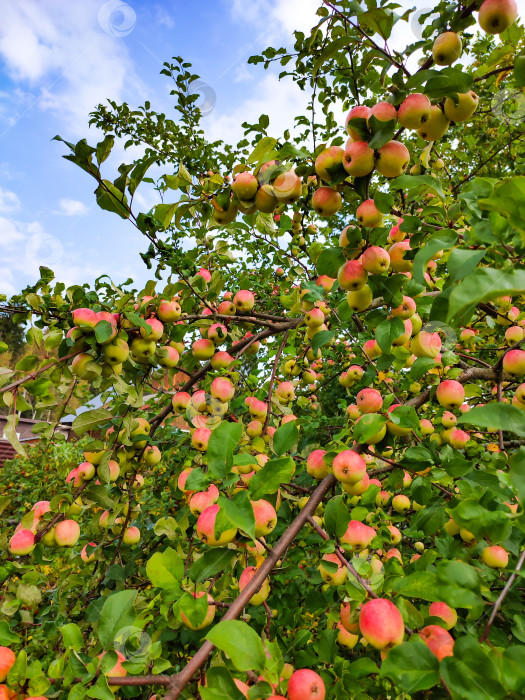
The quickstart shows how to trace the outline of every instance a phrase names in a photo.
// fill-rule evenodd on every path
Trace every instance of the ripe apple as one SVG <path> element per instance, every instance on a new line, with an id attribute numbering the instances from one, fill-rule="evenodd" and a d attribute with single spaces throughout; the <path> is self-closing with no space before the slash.
<path id="1" fill-rule="evenodd" d="M 458 100 L 457 104 L 451 97 L 446 98 L 444 108 L 446 117 L 451 121 L 456 122 L 462 122 L 468 120 L 475 112 L 478 106 L 479 99 L 476 93 L 472 90 L 467 93 L 458 93 Z"/>
<path id="2" fill-rule="evenodd" d="M 448 656 L 453 656 L 454 640 L 447 630 L 438 625 L 428 625 L 421 630 L 418 634 L 433 654 L 437 657 L 439 661 Z"/>
<path id="3" fill-rule="evenodd" d="M 258 182 L 256 177 L 251 173 L 246 171 L 237 174 L 231 186 L 231 188 L 240 201 L 252 200 L 255 196 L 258 188 Z"/>
<path id="4" fill-rule="evenodd" d="M 16 660 L 16 656 L 14 652 L 9 648 L 4 646 L 0 646 L 0 682 L 5 681 L 10 670 L 14 665 Z"/>
<path id="5" fill-rule="evenodd" d="M 414 314 L 416 310 L 416 303 L 411 297 L 403 296 L 402 301 L 400 305 L 392 309 L 391 313 L 393 317 L 397 317 L 404 320 L 411 319 Z"/>
<path id="6" fill-rule="evenodd" d="M 404 625 L 402 616 L 397 607 L 388 599 L 377 598 L 367 601 L 361 608 L 359 618 L 359 626 L 362 634 L 368 643 L 375 648 L 380 650 L 387 649 L 399 644 L 403 641 L 404 633 Z"/>
<path id="7" fill-rule="evenodd" d="M 197 536 L 205 543 L 209 546 L 221 546 L 229 543 L 237 536 L 237 528 L 228 529 L 223 532 L 217 538 L 215 535 L 215 526 L 216 518 L 220 508 L 216 503 L 203 511 L 198 518 L 196 526 Z"/>
<path id="8" fill-rule="evenodd" d="M 195 341 L 192 345 L 192 353 L 195 358 L 196 359 L 201 361 L 210 360 L 215 353 L 215 347 L 214 343 L 210 340 L 206 339 L 200 339 Z"/>
<path id="9" fill-rule="evenodd" d="M 263 537 L 271 533 L 275 529 L 277 522 L 277 515 L 274 507 L 267 501 L 263 499 L 251 502 L 253 508 L 255 519 L 255 533 L 256 537 Z"/>
<path id="10" fill-rule="evenodd" d="M 353 177 L 362 177 L 368 175 L 374 170 L 375 164 L 375 154 L 373 149 L 369 146 L 367 142 L 361 141 L 353 141 L 347 145 L 342 158 L 342 164 L 347 174 Z"/>
<path id="11" fill-rule="evenodd" d="M 91 355 L 87 353 L 80 353 L 74 357 L 71 366 L 72 372 L 81 379 L 88 381 L 91 381 L 97 378 L 98 373 L 95 369 L 95 358 Z"/>
<path id="12" fill-rule="evenodd" d="M 381 147 L 378 152 L 375 166 L 377 171 L 382 175 L 389 178 L 397 177 L 404 173 L 410 161 L 410 153 L 404 144 L 395 140 L 391 140 Z"/>
<path id="13" fill-rule="evenodd" d="M 437 386 L 436 395 L 438 401 L 442 407 L 450 409 L 458 408 L 465 401 L 465 391 L 463 385 L 459 382 L 455 380 L 444 380 Z"/>
<path id="14" fill-rule="evenodd" d="M 360 259 L 362 265 L 366 272 L 372 274 L 381 274 L 388 271 L 390 264 L 390 255 L 385 249 L 379 246 L 371 246 L 364 251 Z"/>
<path id="15" fill-rule="evenodd" d="M 366 471 L 366 463 L 362 456 L 352 450 L 344 450 L 337 455 L 333 461 L 332 467 L 334 475 L 340 482 L 345 483 L 354 484 L 364 478 Z"/>
<path id="16" fill-rule="evenodd" d="M 304 319 L 306 325 L 312 327 L 317 327 L 323 324 L 325 320 L 325 315 L 321 309 L 315 307 L 309 311 L 305 315 Z"/>
<path id="17" fill-rule="evenodd" d="M 443 602 L 432 602 L 429 608 L 429 615 L 433 617 L 440 617 L 445 623 L 445 629 L 449 630 L 455 626 L 458 617 L 456 611 L 445 603 Z"/>
<path id="18" fill-rule="evenodd" d="M 505 568 L 508 564 L 509 555 L 503 547 L 496 545 L 484 548 L 481 554 L 482 561 L 491 568 Z"/>
<path id="19" fill-rule="evenodd" d="M 307 459 L 307 465 L 306 465 L 308 474 L 317 480 L 323 480 L 330 472 L 330 470 L 324 459 L 326 452 L 325 450 L 317 449 L 310 453 Z"/>
<path id="20" fill-rule="evenodd" d="M 302 193 L 302 179 L 296 174 L 294 170 L 289 170 L 289 171 L 279 174 L 273 183 L 273 193 L 280 203 L 291 204 L 297 201 L 300 197 Z"/>
<path id="21" fill-rule="evenodd" d="M 210 388 L 210 392 L 212 396 L 218 399 L 222 402 L 226 402 L 230 401 L 233 397 L 235 393 L 235 389 L 231 381 L 224 377 L 218 377 L 213 380 Z"/>
<path id="22" fill-rule="evenodd" d="M 431 116 L 431 104 L 429 99 L 425 95 L 418 93 L 414 93 L 406 98 L 400 106 L 398 112 L 398 119 L 402 126 L 408 129 L 419 129 L 429 121 Z"/>
<path id="23" fill-rule="evenodd" d="M 55 541 L 58 546 L 66 546 L 71 547 L 76 544 L 80 536 L 80 526 L 76 521 L 69 519 L 65 519 L 58 523 L 55 528 Z"/>
<path id="24" fill-rule="evenodd" d="M 525 375 L 525 351 L 518 349 L 509 350 L 504 356 L 503 361 L 503 367 L 504 371 L 514 377 L 520 377 Z"/>
<path id="25" fill-rule="evenodd" d="M 368 278 L 368 274 L 361 261 L 355 260 L 347 260 L 339 269 L 337 278 L 340 285 L 344 290 L 351 291 L 358 291 L 364 286 Z"/>
<path id="26" fill-rule="evenodd" d="M 150 318 L 145 320 L 145 323 L 149 326 L 150 330 L 149 334 L 147 329 L 141 326 L 140 329 L 140 333 L 143 338 L 147 340 L 160 340 L 164 332 L 164 328 L 162 322 L 155 318 Z"/>
<path id="27" fill-rule="evenodd" d="M 104 672 L 105 677 L 127 677 L 127 670 L 121 664 L 126 661 L 125 657 L 120 651 L 116 651 L 118 658 L 117 662 L 114 667 Z M 103 652 L 97 656 L 100 661 L 104 657 L 107 652 Z M 120 686 L 111 686 L 111 690 L 114 692 L 120 688 Z"/>
<path id="28" fill-rule="evenodd" d="M 276 388 L 275 392 L 280 400 L 284 403 L 289 403 L 295 399 L 295 389 L 293 383 L 288 381 L 284 381 L 279 383 Z M 250 406 L 250 410 L 253 416 L 252 406 Z M 266 403 L 265 405 L 266 409 L 267 410 Z"/>
<path id="29" fill-rule="evenodd" d="M 462 41 L 459 35 L 454 32 L 448 31 L 438 36 L 434 43 L 432 51 L 434 62 L 440 66 L 450 66 L 461 56 L 462 50 Z"/>
<path id="30" fill-rule="evenodd" d="M 379 391 L 375 389 L 366 388 L 357 393 L 356 402 L 359 409 L 363 414 L 370 413 L 375 413 L 380 411 L 383 405 L 383 399 Z"/>
<path id="31" fill-rule="evenodd" d="M 334 180 L 337 181 L 345 177 L 345 169 L 343 165 L 344 150 L 338 146 L 332 146 L 322 151 L 317 157 L 315 163 L 315 169 L 318 176 L 325 182 L 330 183 Z"/>
<path id="32" fill-rule="evenodd" d="M 371 527 L 357 520 L 351 520 L 345 532 L 340 539 L 341 543 L 347 545 L 350 550 L 354 552 L 359 552 L 368 547 L 376 535 L 376 531 Z"/>
<path id="33" fill-rule="evenodd" d="M 323 186 L 315 191 L 312 198 L 312 206 L 314 210 L 319 216 L 326 217 L 334 216 L 340 208 L 342 204 L 342 198 L 340 193 L 336 190 L 327 186 Z"/>
<path id="34" fill-rule="evenodd" d="M 402 514 L 409 510 L 411 505 L 410 500 L 406 495 L 402 494 L 398 494 L 393 497 L 392 502 L 392 507 L 397 513 Z"/>
<path id="35" fill-rule="evenodd" d="M 130 526 L 125 529 L 122 539 L 123 544 L 132 545 L 137 544 L 140 540 L 141 537 L 139 528 L 135 526 Z"/>
<path id="36" fill-rule="evenodd" d="M 324 683 L 321 677 L 313 671 L 308 669 L 301 669 L 294 672 L 290 678 L 288 685 L 287 692 L 288 700 L 324 700 L 326 692 Z"/>
<path id="37" fill-rule="evenodd" d="M 382 101 L 375 104 L 370 110 L 369 114 L 367 118 L 367 123 L 369 123 L 373 115 L 377 120 L 382 122 L 395 121 L 397 120 L 397 111 L 395 107 L 390 102 Z"/>
<path id="38" fill-rule="evenodd" d="M 341 563 L 336 554 L 325 554 L 320 561 L 330 562 L 337 565 L 337 570 L 333 571 L 331 566 L 329 571 L 322 563 L 319 566 L 319 571 L 324 581 L 333 586 L 339 586 L 343 584 L 347 577 L 347 568 Z"/>
<path id="39" fill-rule="evenodd" d="M 364 119 L 364 120 L 368 119 L 371 110 L 372 109 L 366 106 L 357 106 L 352 108 L 348 114 L 345 121 L 345 127 L 348 133 L 353 140 L 360 140 L 362 137 L 359 131 L 358 131 L 349 124 L 350 120 L 358 118 Z"/>
<path id="40" fill-rule="evenodd" d="M 356 211 L 356 217 L 361 225 L 367 228 L 373 228 L 381 225 L 383 219 L 383 215 L 377 208 L 373 199 L 367 199 L 359 205 Z"/>
<path id="41" fill-rule="evenodd" d="M 170 301 L 166 300 L 162 300 L 159 305 L 157 312 L 157 315 L 160 320 L 165 323 L 178 321 L 182 313 L 181 308 L 179 303 L 175 298 Z"/>
<path id="42" fill-rule="evenodd" d="M 273 187 L 269 184 L 263 184 L 257 191 L 255 198 L 255 204 L 258 210 L 262 213 L 273 213 L 279 204 L 279 201 L 275 195 Z"/>
<path id="43" fill-rule="evenodd" d="M 442 343 L 441 338 L 437 332 L 435 333 L 421 331 L 411 340 L 411 352 L 417 357 L 424 357 L 435 358 L 440 354 Z"/>
<path id="44" fill-rule="evenodd" d="M 255 302 L 255 297 L 253 293 L 247 290 L 239 290 L 235 295 L 233 299 L 233 303 L 238 312 L 247 313 L 253 309 Z"/>
<path id="45" fill-rule="evenodd" d="M 207 451 L 209 439 L 211 435 L 212 431 L 207 428 L 197 428 L 193 433 L 191 439 L 191 444 L 193 448 L 201 452 L 205 452 Z"/>
<path id="46" fill-rule="evenodd" d="M 451 122 L 438 105 L 433 105 L 431 108 L 431 112 L 430 117 L 422 127 L 418 129 L 418 135 L 426 141 L 438 141 L 446 132 Z"/>
<path id="47" fill-rule="evenodd" d="M 97 546 L 95 542 L 91 542 L 84 546 L 81 552 L 81 558 L 85 563 L 89 563 L 95 560 L 95 549 Z"/>
<path id="48" fill-rule="evenodd" d="M 261 605 L 268 597 L 270 593 L 270 583 L 268 578 L 266 578 L 259 588 L 257 592 L 250 598 L 249 603 L 254 606 Z M 257 567 L 251 566 L 244 569 L 239 579 L 239 590 L 242 592 L 255 575 L 257 572 Z"/>
<path id="49" fill-rule="evenodd" d="M 479 10 L 478 19 L 479 25 L 486 33 L 493 34 L 500 34 L 511 26 L 515 20 L 518 13 L 517 4 L 515 0 L 484 0 Z"/>

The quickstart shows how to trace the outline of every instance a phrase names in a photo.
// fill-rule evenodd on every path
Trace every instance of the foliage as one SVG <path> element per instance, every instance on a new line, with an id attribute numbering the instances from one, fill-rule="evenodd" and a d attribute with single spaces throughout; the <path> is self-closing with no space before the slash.
<path id="1" fill-rule="evenodd" d="M 524 129 L 519 113 L 523 92 L 523 28 L 518 18 L 498 37 L 478 31 L 477 4 L 442 1 L 421 19 L 421 37 L 399 52 L 389 46 L 393 31 L 406 36 L 415 16 L 388 2 L 320 2 L 317 26 L 308 34 L 296 32 L 293 52 L 270 47 L 249 63 L 282 66 L 281 76 L 311 93 L 310 107 L 282 136 L 272 133 L 267 115 L 244 127 L 246 137 L 236 145 L 205 140 L 191 66 L 178 56 L 161 71 L 174 83 L 177 118 L 108 101 L 90 116 L 106 136 L 97 144 L 63 142 L 67 158 L 95 179 L 98 206 L 129 221 L 147 239 L 143 259 L 153 277 L 142 290 L 101 277 L 94 284 L 67 288 L 45 267 L 38 282 L 8 301 L 15 324 L 28 324 L 31 352 L 15 366 L 0 367 L 0 387 L 9 418 L 6 434 L 17 449 L 16 418 L 31 396 L 37 410 L 51 410 L 56 420 L 97 395 L 101 407 L 78 413 L 73 426 L 80 442 L 58 445 L 54 422 L 38 424 L 39 445 L 7 465 L 0 482 L 9 493 L 3 503 L 6 526 L 0 538 L 0 643 L 17 653 L 6 683 L 23 696 L 82 698 L 144 697 L 167 685 L 165 698 L 266 698 L 273 692 L 298 698 L 299 669 L 312 669 L 327 698 L 518 698 L 524 696 L 525 624 L 520 583 L 525 555 L 525 406 Z M 462 35 L 463 55 L 437 67 L 432 51 L 435 39 L 447 30 Z M 106 161 L 116 143 L 142 148 L 140 157 L 109 174 Z M 162 201 L 147 212 L 137 211 L 136 188 L 154 187 Z M 418 94 L 420 133 L 401 116 Z M 340 104 L 345 111 L 363 104 L 375 112 L 351 112 L 346 132 L 334 113 Z M 354 172 L 356 147 L 367 155 Z M 126 673 L 135 685 L 120 685 Z"/>

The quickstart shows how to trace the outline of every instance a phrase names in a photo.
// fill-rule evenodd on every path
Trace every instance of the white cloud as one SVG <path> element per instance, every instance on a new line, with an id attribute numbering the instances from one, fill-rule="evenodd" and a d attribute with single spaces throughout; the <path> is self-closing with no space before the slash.
<path id="1" fill-rule="evenodd" d="M 59 199 L 59 209 L 53 213 L 66 216 L 82 216 L 87 215 L 89 209 L 84 203 L 80 201 L 67 198 Z"/>
<path id="2" fill-rule="evenodd" d="M 230 110 L 221 113 L 217 107 L 202 123 L 209 141 L 224 139 L 229 143 L 235 143 L 242 138 L 244 131 L 240 125 L 245 121 L 252 123 L 257 122 L 261 114 L 267 114 L 270 119 L 268 133 L 276 137 L 281 135 L 285 129 L 293 127 L 293 118 L 304 112 L 309 101 L 310 97 L 308 92 L 302 90 L 290 80 L 279 81 L 278 77 L 271 73 L 266 73 L 258 82 L 253 94 L 240 104 L 234 104 Z"/>
<path id="3" fill-rule="evenodd" d="M 85 134 L 89 112 L 109 97 L 118 101 L 128 99 L 132 101 L 145 98 L 146 90 L 137 75 L 125 40 L 111 33 L 111 27 L 101 27 L 98 18 L 101 2 L 97 0 L 70 3 L 63 0 L 48 0 L 44 3 L 33 0 L 17 0 L 17 3 L 4 3 L 0 31 L 0 56 L 5 64 L 5 71 L 16 84 L 18 92 L 12 91 L 11 97 L 16 103 L 15 110 L 11 104 L 9 124 L 15 123 L 28 111 L 34 108 L 54 113 L 67 125 L 69 134 Z"/>
<path id="4" fill-rule="evenodd" d="M 4 189 L 0 186 L 0 213 L 12 213 L 18 211 L 20 207 L 20 201 L 18 197 L 14 192 Z"/>
<path id="5" fill-rule="evenodd" d="M 259 0 L 255 2 L 246 2 L 246 0 L 234 0 L 231 4 L 231 17 L 238 22 L 253 24 L 262 29 L 261 36 L 283 38 L 283 35 L 293 41 L 293 31 L 298 30 L 306 33 L 321 19 L 316 16 L 316 11 L 320 5 L 320 0 Z"/>

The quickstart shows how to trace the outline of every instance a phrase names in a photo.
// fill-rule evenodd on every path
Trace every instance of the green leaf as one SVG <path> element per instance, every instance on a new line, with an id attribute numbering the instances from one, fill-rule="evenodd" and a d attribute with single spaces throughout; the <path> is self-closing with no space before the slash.
<path id="1" fill-rule="evenodd" d="M 495 187 L 491 196 L 487 198 L 478 200 L 478 205 L 483 210 L 497 212 L 503 216 L 521 233 L 523 241 L 525 242 L 525 176 L 517 176 L 499 184 Z"/>
<path id="2" fill-rule="evenodd" d="M 330 342 L 335 335 L 335 332 L 325 330 L 321 331 L 318 331 L 314 336 L 311 342 L 312 351 L 315 355 L 319 349 Z"/>
<path id="3" fill-rule="evenodd" d="M 106 409 L 102 408 L 90 410 L 82 413 L 75 418 L 72 424 L 72 431 L 80 436 L 113 418 L 113 414 Z"/>
<path id="4" fill-rule="evenodd" d="M 451 251 L 447 262 L 447 266 L 449 275 L 448 279 L 453 282 L 463 279 L 471 273 L 486 254 L 486 250 L 468 250 L 456 248 Z"/>
<path id="5" fill-rule="evenodd" d="M 171 548 L 167 548 L 164 552 L 155 552 L 148 561 L 146 567 L 146 573 L 153 586 L 164 589 L 178 589 L 180 586 L 179 582 L 181 581 L 184 575 L 184 564 L 176 551 Z"/>
<path id="6" fill-rule="evenodd" d="M 0 646 L 9 646 L 12 644 L 18 643 L 20 639 L 19 635 L 11 631 L 9 625 L 6 621 L 0 621 Z"/>
<path id="7" fill-rule="evenodd" d="M 136 615 L 134 606 L 137 595 L 137 590 L 124 590 L 112 594 L 106 599 L 102 607 L 98 624 L 98 634 L 99 640 L 103 648 L 110 649 L 119 631 L 125 627 L 134 626 Z"/>
<path id="8" fill-rule="evenodd" d="M 522 294 L 525 287 L 525 269 L 515 269 L 505 270 L 483 267 L 477 269 L 455 287 L 450 294 L 448 310 L 447 321 L 454 320 L 456 324 L 465 324 L 471 316 L 475 306 L 480 302 L 496 298 L 500 296 Z"/>
<path id="9" fill-rule="evenodd" d="M 525 88 L 525 54 L 516 57 L 514 67 L 514 78 L 518 87 L 521 88 Z"/>
<path id="10" fill-rule="evenodd" d="M 411 695 L 420 691 L 429 689 L 438 684 L 440 680 L 439 671 L 439 662 L 437 658 L 416 634 L 411 641 L 403 643 L 391 649 L 381 666 L 380 675 L 389 677 L 399 686 L 401 690 Z"/>
<path id="11" fill-rule="evenodd" d="M 100 208 L 117 214 L 124 219 L 128 219 L 130 214 L 126 196 L 109 180 L 102 180 L 102 184 L 100 184 L 95 191 L 97 203 Z"/>
<path id="12" fill-rule="evenodd" d="M 439 597 L 436 592 L 436 586 L 437 578 L 436 574 L 428 571 L 420 571 L 396 580 L 392 587 L 394 591 L 404 596 L 411 598 L 418 598 L 432 602 L 439 601 Z"/>
<path id="13" fill-rule="evenodd" d="M 389 354 L 394 340 L 402 335 L 405 331 L 404 322 L 399 318 L 396 317 L 391 319 L 386 319 L 378 324 L 376 328 L 375 335 L 378 344 L 380 348 L 385 355 Z"/>
<path id="14" fill-rule="evenodd" d="M 391 194 L 382 192 L 378 189 L 374 194 L 374 202 L 376 206 L 379 211 L 385 214 L 389 214 L 392 209 L 394 205 L 394 198 Z M 373 146 L 370 144 L 370 148 L 377 148 L 377 146 Z"/>
<path id="15" fill-rule="evenodd" d="M 513 454 L 509 462 L 510 470 L 510 479 L 518 497 L 519 503 L 525 503 L 525 447 L 522 446 L 518 451 Z"/>
<path id="16" fill-rule="evenodd" d="M 251 539 L 255 539 L 255 518 L 253 508 L 247 490 L 241 490 L 230 499 L 223 495 L 219 497 L 218 504 L 220 507 L 216 520 L 215 528 L 216 532 L 223 532 L 233 526 L 247 534 Z"/>
<path id="17" fill-rule="evenodd" d="M 207 595 L 204 595 L 197 598 L 187 591 L 181 598 L 179 602 L 179 608 L 189 620 L 192 625 L 196 627 L 200 625 L 205 619 L 208 608 L 208 602 Z"/>
<path id="18" fill-rule="evenodd" d="M 454 700 L 499 700 L 507 695 L 499 680 L 498 668 L 491 658 L 492 651 L 487 651 L 472 637 L 462 637 L 456 640 L 454 647 L 454 656 L 444 658 L 441 664 L 441 675 Z"/>
<path id="19" fill-rule="evenodd" d="M 514 406 L 508 404 L 497 402 L 492 402 L 485 405 L 474 407 L 466 413 L 461 415 L 458 419 L 458 423 L 474 425 L 479 428 L 491 428 L 511 432 L 521 437 L 525 437 L 525 413 Z"/>
<path id="20" fill-rule="evenodd" d="M 206 686 L 201 686 L 199 692 L 203 700 L 244 700 L 245 696 L 239 690 L 235 684 L 233 677 L 229 671 L 224 667 L 220 666 L 215 666 L 208 669 L 206 675 Z"/>
<path id="21" fill-rule="evenodd" d="M 178 207 L 178 202 L 173 204 L 160 204 L 155 207 L 154 214 L 154 218 L 159 221 L 162 225 L 164 229 L 167 229 L 171 222 L 173 217 L 175 214 Z"/>
<path id="22" fill-rule="evenodd" d="M 114 143 L 114 135 L 107 135 L 102 141 L 97 144 L 96 149 L 96 158 L 99 165 L 103 163 L 109 156 L 113 147 Z"/>
<path id="23" fill-rule="evenodd" d="M 371 413 L 373 414 L 363 414 L 355 425 L 353 431 L 354 439 L 361 444 L 365 443 L 380 431 L 388 420 L 382 415 Z"/>
<path id="24" fill-rule="evenodd" d="M 251 478 L 249 485 L 249 492 L 253 500 L 257 500 L 266 495 L 276 493 L 281 485 L 290 481 L 295 472 L 295 463 L 291 457 L 284 457 L 280 459 L 270 460 Z"/>
<path id="25" fill-rule="evenodd" d="M 419 380 L 431 368 L 436 366 L 436 361 L 432 358 L 425 357 L 421 357 L 416 359 L 409 372 L 407 376 L 412 380 L 415 381 Z"/>
<path id="26" fill-rule="evenodd" d="M 233 451 L 239 443 L 242 433 L 242 425 L 239 423 L 223 421 L 220 424 L 212 433 L 209 440 L 207 453 L 209 473 L 214 477 L 220 479 L 225 478 L 230 471 L 233 463 Z"/>
<path id="27" fill-rule="evenodd" d="M 432 258 L 437 253 L 442 250 L 447 250 L 454 246 L 457 240 L 457 233 L 446 229 L 431 236 L 426 243 L 415 255 L 413 269 L 413 278 L 419 283 L 426 286 L 426 282 L 424 276 L 425 269 L 427 264 Z"/>
<path id="28" fill-rule="evenodd" d="M 510 531 L 511 524 L 508 510 L 504 511 L 492 511 L 485 508 L 475 499 L 471 498 L 466 498 L 459 502 L 457 507 L 448 511 L 450 515 L 458 525 L 472 532 L 478 539 L 486 537 L 495 543 L 503 542 L 507 537 Z"/>
<path id="29" fill-rule="evenodd" d="M 390 190 L 405 190 L 407 200 L 411 201 L 419 198 L 420 194 L 432 193 L 441 199 L 445 199 L 441 184 L 435 178 L 430 175 L 402 175 L 390 182 Z"/>
<path id="30" fill-rule="evenodd" d="M 274 433 L 272 442 L 273 450 L 278 456 L 280 456 L 292 449 L 297 441 L 299 432 L 295 421 L 290 421 L 280 426 Z"/>
<path id="31" fill-rule="evenodd" d="M 98 343 L 103 344 L 107 342 L 112 336 L 114 332 L 114 327 L 106 320 L 100 320 L 95 326 L 95 336 Z"/>
<path id="32" fill-rule="evenodd" d="M 232 561 L 237 555 L 235 550 L 224 548 L 215 548 L 207 551 L 198 559 L 194 562 L 189 571 L 189 575 L 192 580 L 197 582 L 206 580 L 214 576 L 220 571 L 228 569 Z"/>
<path id="33" fill-rule="evenodd" d="M 206 635 L 206 639 L 228 655 L 235 667 L 240 671 L 249 671 L 260 672 L 264 669 L 266 658 L 262 641 L 254 630 L 246 623 L 236 620 L 226 620 L 213 627 L 211 631 Z"/>
<path id="34" fill-rule="evenodd" d="M 18 653 L 14 664 L 7 675 L 7 683 L 9 686 L 24 685 L 27 678 L 27 654 L 25 650 L 18 651 Z"/>
<path id="35" fill-rule="evenodd" d="M 341 248 L 337 247 L 338 248 L 326 248 L 321 251 L 316 261 L 316 268 L 319 275 L 326 275 L 332 278 L 336 278 L 340 267 L 346 262 L 346 258 Z"/>
<path id="36" fill-rule="evenodd" d="M 257 144 L 255 148 L 248 158 L 246 163 L 253 164 L 258 164 L 268 159 L 267 157 L 277 143 L 277 139 L 270 137 L 263 137 Z"/>
<path id="37" fill-rule="evenodd" d="M 79 650 L 83 649 L 84 643 L 80 628 L 74 623 L 70 623 L 59 628 L 63 638 L 64 646 L 66 650 L 70 649 Z"/>
<path id="38" fill-rule="evenodd" d="M 4 428 L 3 435 L 10 443 L 17 453 L 24 457 L 28 457 L 25 451 L 18 438 L 15 425 L 15 418 L 14 414 L 10 414 L 7 418 L 6 426 L 5 424 Z"/>
<path id="39" fill-rule="evenodd" d="M 326 532 L 341 537 L 346 531 L 351 518 L 350 513 L 342 495 L 338 495 L 328 501 L 325 508 L 324 519 Z"/>

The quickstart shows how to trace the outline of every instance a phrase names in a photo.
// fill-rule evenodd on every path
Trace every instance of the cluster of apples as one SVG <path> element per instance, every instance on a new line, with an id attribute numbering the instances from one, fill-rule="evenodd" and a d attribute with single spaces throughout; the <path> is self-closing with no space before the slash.
<path id="1" fill-rule="evenodd" d="M 252 214 L 258 211 L 262 213 L 274 213 L 278 207 L 284 207 L 297 201 L 303 195 L 303 182 L 293 169 L 286 170 L 279 161 L 273 160 L 263 164 L 253 173 L 244 169 L 244 166 L 237 166 L 234 170 L 235 176 L 231 186 L 231 196 L 226 202 L 220 201 L 215 196 L 212 200 L 213 210 L 213 217 L 216 223 L 223 225 L 231 223 L 235 220 L 239 211 L 244 214 Z"/>
<path id="2" fill-rule="evenodd" d="M 7 679 L 8 673 L 14 665 L 16 661 L 16 654 L 8 647 L 0 646 L 0 700 L 48 700 L 43 696 L 32 696 L 22 695 L 10 688 L 4 683 Z"/>

